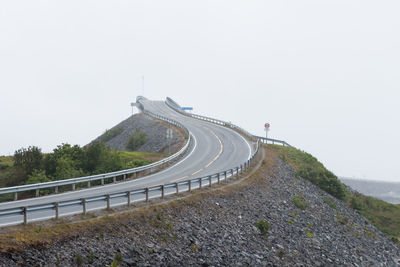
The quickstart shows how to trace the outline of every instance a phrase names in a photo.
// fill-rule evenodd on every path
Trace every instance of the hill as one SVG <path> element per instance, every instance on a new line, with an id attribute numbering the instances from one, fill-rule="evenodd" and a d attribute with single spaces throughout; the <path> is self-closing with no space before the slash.
<path id="1" fill-rule="evenodd" d="M 0 265 L 11 266 L 18 264 L 27 265 L 64 265 L 104 266 L 111 264 L 123 266 L 231 266 L 235 265 L 266 266 L 341 266 L 345 265 L 364 266 L 375 266 L 379 265 L 396 266 L 400 258 L 400 248 L 378 229 L 349 205 L 353 196 L 346 192 L 344 201 L 337 199 L 298 174 L 305 163 L 312 176 L 314 182 L 328 173 L 318 163 L 300 151 L 272 146 L 264 147 L 262 154 L 267 156 L 259 159 L 258 164 L 236 182 L 179 196 L 177 200 L 161 203 L 157 200 L 151 205 L 146 205 L 118 211 L 112 216 L 105 216 L 101 213 L 80 218 L 80 222 L 72 223 L 61 221 L 50 226 L 32 224 L 25 227 L 8 228 L 0 233 Z M 333 178 L 328 174 L 330 185 Z M 294 161 L 298 169 L 294 168 Z"/>
<path id="2" fill-rule="evenodd" d="M 137 151 L 157 153 L 168 153 L 168 148 L 170 153 L 177 151 L 182 147 L 185 139 L 185 135 L 181 129 L 149 116 L 143 113 L 139 113 L 132 116 L 113 127 L 91 142 L 99 141 L 104 143 L 113 150 L 126 151 L 131 150 L 128 146 L 129 141 L 132 136 L 139 132 L 144 133 L 145 141 L 133 150 Z M 170 139 L 166 139 L 166 132 L 169 127 L 174 131 L 173 137 Z"/>

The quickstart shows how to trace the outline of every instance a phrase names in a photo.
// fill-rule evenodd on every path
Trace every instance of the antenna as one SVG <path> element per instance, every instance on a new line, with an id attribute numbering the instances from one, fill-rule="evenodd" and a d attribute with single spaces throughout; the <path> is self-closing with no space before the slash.
<path id="1" fill-rule="evenodd" d="M 144 74 L 142 77 L 142 96 L 144 96 Z"/>

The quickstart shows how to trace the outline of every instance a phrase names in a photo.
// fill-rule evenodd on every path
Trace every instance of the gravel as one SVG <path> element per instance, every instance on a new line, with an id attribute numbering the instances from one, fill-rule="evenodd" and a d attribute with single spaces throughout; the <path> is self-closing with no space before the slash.
<path id="1" fill-rule="evenodd" d="M 117 229 L 111 225 L 97 230 L 87 231 L 72 240 L 60 240 L 43 247 L 26 247 L 23 252 L 9 252 L 0 256 L 0 266 L 13 266 L 17 264 L 31 266 L 77 266 L 77 254 L 82 257 L 82 266 L 101 266 L 110 265 L 115 258 L 122 259 L 119 266 L 397 266 L 396 262 L 400 257 L 400 248 L 391 242 L 388 237 L 351 209 L 302 178 L 296 177 L 293 170 L 280 159 L 276 158 L 272 169 L 263 164 L 256 177 L 252 177 L 238 185 L 221 190 L 209 192 L 185 199 L 176 201 L 143 214 L 131 214 L 120 221 Z M 268 220 L 270 227 L 267 235 L 262 235 L 255 225 L 260 219 Z M 303 196 L 308 205 L 305 209 L 298 209 L 292 201 L 292 196 Z M 335 204 L 328 205 L 326 199 Z"/>
<path id="2" fill-rule="evenodd" d="M 112 128 L 122 127 L 124 130 L 118 135 L 106 142 L 107 146 L 114 150 L 127 151 L 126 146 L 128 143 L 130 137 L 139 130 L 146 133 L 147 139 L 146 143 L 141 146 L 137 151 L 159 153 L 168 153 L 168 145 L 170 145 L 170 152 L 178 151 L 184 142 L 184 137 L 181 131 L 167 123 L 142 113 L 138 113 L 128 118 Z M 168 128 L 173 129 L 173 138 L 169 139 L 166 138 L 166 133 Z M 93 142 L 98 141 L 100 138 L 96 138 Z"/>

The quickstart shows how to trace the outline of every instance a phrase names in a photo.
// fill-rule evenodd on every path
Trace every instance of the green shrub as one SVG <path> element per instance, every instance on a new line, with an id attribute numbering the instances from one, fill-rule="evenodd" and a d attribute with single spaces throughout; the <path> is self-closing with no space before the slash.
<path id="1" fill-rule="evenodd" d="M 254 225 L 261 231 L 259 232 L 263 235 L 267 235 L 269 230 L 270 225 L 269 222 L 264 220 L 265 219 L 261 219 Z"/>
<path id="2" fill-rule="evenodd" d="M 120 253 L 116 253 L 114 259 L 114 260 L 118 262 L 122 262 L 123 260 L 123 258 L 121 254 Z"/>
<path id="3" fill-rule="evenodd" d="M 113 138 L 120 134 L 124 131 L 124 128 L 120 126 L 119 127 L 115 127 L 109 130 L 107 130 L 98 138 L 99 142 L 103 142 L 105 143 L 112 139 Z"/>
<path id="4" fill-rule="evenodd" d="M 305 230 L 306 235 L 311 238 L 315 237 L 314 236 L 312 233 L 307 230 Z"/>
<path id="5" fill-rule="evenodd" d="M 84 263 L 84 259 L 80 254 L 76 254 L 76 262 L 78 266 L 80 266 Z"/>
<path id="6" fill-rule="evenodd" d="M 146 133 L 145 133 L 141 131 L 137 131 L 136 133 L 131 136 L 126 147 L 128 149 L 133 150 L 133 151 L 138 149 L 141 146 L 147 141 L 147 137 Z"/>
<path id="7" fill-rule="evenodd" d="M 299 209 L 304 209 L 308 207 L 308 204 L 303 195 L 292 196 L 292 201 L 296 207 L 301 208 Z"/>
<path id="8" fill-rule="evenodd" d="M 282 259 L 285 253 L 283 249 L 280 249 L 277 254 L 278 254 L 278 256 Z"/>

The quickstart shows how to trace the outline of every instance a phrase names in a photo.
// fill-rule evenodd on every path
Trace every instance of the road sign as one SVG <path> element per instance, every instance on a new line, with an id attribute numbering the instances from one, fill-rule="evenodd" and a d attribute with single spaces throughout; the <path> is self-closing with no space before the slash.
<path id="1" fill-rule="evenodd" d="M 173 137 L 173 130 L 169 128 L 168 128 L 166 132 L 166 138 L 168 139 L 172 139 Z"/>
<path id="2" fill-rule="evenodd" d="M 185 111 L 185 110 L 192 111 L 193 109 L 193 107 L 182 107 L 181 109 Z"/>
<path id="3" fill-rule="evenodd" d="M 266 138 L 268 138 L 268 132 L 270 129 L 270 123 L 266 123 L 265 122 L 264 129 L 266 133 Z"/>

